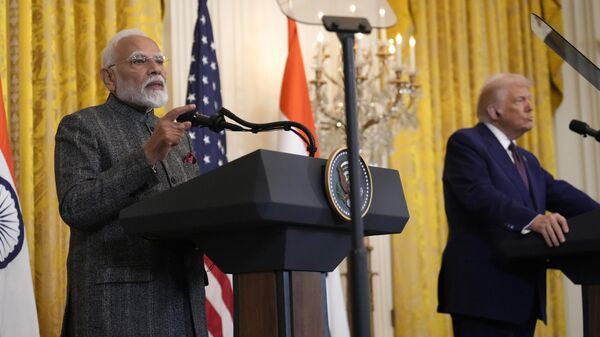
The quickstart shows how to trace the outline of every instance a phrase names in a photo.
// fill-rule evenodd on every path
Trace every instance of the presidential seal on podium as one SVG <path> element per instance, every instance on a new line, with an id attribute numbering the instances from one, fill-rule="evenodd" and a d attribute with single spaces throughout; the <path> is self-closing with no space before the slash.
<path id="1" fill-rule="evenodd" d="M 340 148 L 332 153 L 326 163 L 325 176 L 325 185 L 327 197 L 331 206 L 339 216 L 346 220 L 350 220 L 351 216 L 349 166 L 348 152 L 346 148 Z M 371 174 L 368 167 L 362 157 L 360 157 L 359 174 L 359 186 L 360 190 L 359 199 L 361 215 L 363 218 L 368 211 L 372 200 L 372 181 Z"/>

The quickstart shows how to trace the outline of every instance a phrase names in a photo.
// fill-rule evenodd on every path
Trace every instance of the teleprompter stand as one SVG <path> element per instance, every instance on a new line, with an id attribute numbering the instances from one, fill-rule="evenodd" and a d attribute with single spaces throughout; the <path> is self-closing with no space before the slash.
<path id="1" fill-rule="evenodd" d="M 225 272 L 234 274 L 235 321 L 235 336 L 240 337 L 323 337 L 328 336 L 324 281 L 321 273 L 332 271 L 350 251 L 352 234 L 350 224 L 337 217 L 330 208 L 324 190 L 325 160 L 264 150 L 259 150 L 231 162 L 221 167 L 124 209 L 119 216 L 126 232 L 154 239 L 191 241 L 199 247 Z M 398 171 L 371 167 L 374 194 L 370 210 L 363 220 L 366 235 L 400 233 L 409 218 Z"/>
<path id="2" fill-rule="evenodd" d="M 322 20 L 325 27 L 328 31 L 336 32 L 342 45 L 343 59 L 346 120 L 346 131 L 349 165 L 351 205 L 358 205 L 360 199 L 359 176 L 360 172 L 359 163 L 359 150 L 357 108 L 356 75 L 355 71 L 354 50 L 354 33 L 363 33 L 367 34 L 371 32 L 371 25 L 366 18 L 348 17 L 323 16 Z M 349 283 L 351 291 L 352 325 L 353 335 L 357 337 L 370 337 L 370 308 L 368 278 L 368 262 L 363 240 L 364 236 L 364 227 L 360 207 L 351 207 L 352 245 L 349 256 Z"/>

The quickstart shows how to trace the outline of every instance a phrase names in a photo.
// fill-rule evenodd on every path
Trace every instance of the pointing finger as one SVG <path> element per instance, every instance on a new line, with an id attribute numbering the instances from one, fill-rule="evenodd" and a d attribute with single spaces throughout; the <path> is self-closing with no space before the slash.
<path id="1" fill-rule="evenodd" d="M 166 113 L 164 117 L 163 118 L 171 121 L 175 121 L 177 117 L 187 112 L 193 111 L 196 107 L 196 105 L 194 104 L 189 104 L 187 105 L 178 107 Z"/>

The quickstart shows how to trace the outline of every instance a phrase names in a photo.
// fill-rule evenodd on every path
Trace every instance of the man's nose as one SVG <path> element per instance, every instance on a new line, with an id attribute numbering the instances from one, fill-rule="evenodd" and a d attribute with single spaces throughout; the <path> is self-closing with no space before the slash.
<path id="1" fill-rule="evenodd" d="M 157 62 L 153 59 L 151 59 L 148 63 L 148 73 L 151 74 L 160 74 L 164 72 L 164 64 L 161 64 Z"/>
<path id="2" fill-rule="evenodd" d="M 531 99 L 528 98 L 526 101 L 526 105 L 525 108 L 527 112 L 529 112 L 533 111 L 533 104 L 531 100 Z"/>

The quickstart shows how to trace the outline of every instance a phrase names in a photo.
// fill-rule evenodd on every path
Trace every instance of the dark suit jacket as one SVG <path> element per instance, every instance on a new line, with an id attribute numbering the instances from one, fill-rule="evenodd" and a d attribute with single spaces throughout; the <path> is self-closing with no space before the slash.
<path id="1" fill-rule="evenodd" d="M 499 257 L 498 244 L 503 240 L 523 235 L 521 231 L 535 216 L 548 210 L 569 217 L 600 207 L 597 203 L 585 194 L 564 181 L 556 180 L 542 168 L 534 155 L 526 150 L 517 148 L 526 165 L 530 188 L 528 192 L 507 152 L 486 125 L 480 123 L 472 128 L 459 130 L 451 136 L 448 142 L 443 175 L 445 205 L 449 228 L 448 241 L 443 254 L 438 286 L 439 312 L 466 315 L 516 323 L 522 323 L 533 318 L 546 319 L 546 278 L 544 265 L 507 263 Z"/>
<path id="2" fill-rule="evenodd" d="M 110 95 L 105 104 L 85 109 L 63 118 L 56 133 L 55 171 L 61 218 L 70 226 L 70 242 L 67 269 L 68 284 L 67 303 L 63 325 L 63 336 L 207 336 L 204 309 L 204 274 L 202 253 L 180 244 L 152 241 L 126 234 L 118 220 L 119 210 L 149 196 L 195 177 L 199 172 L 196 164 L 183 164 L 183 157 L 192 150 L 190 140 L 185 139 L 169 153 L 168 158 L 156 165 L 156 172 L 145 162 L 142 146 L 149 138 L 158 119 L 153 112 L 145 113 L 132 108 Z"/>

